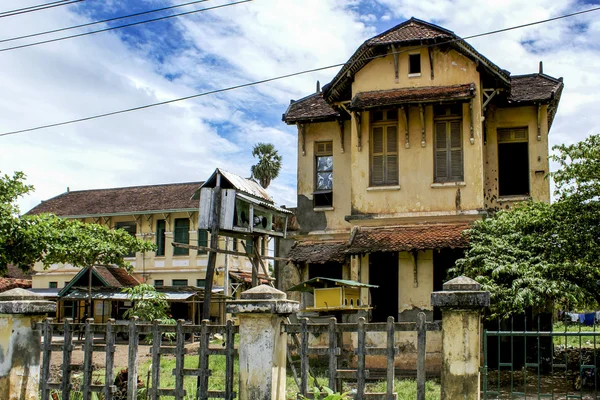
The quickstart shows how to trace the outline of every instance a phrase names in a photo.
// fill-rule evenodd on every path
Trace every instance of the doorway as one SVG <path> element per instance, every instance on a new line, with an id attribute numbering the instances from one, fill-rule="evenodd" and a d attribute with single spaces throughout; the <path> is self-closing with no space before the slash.
<path id="1" fill-rule="evenodd" d="M 398 272 L 399 264 L 397 252 L 379 252 L 369 254 L 369 283 L 379 287 L 370 289 L 372 313 L 371 311 L 371 322 L 385 322 L 389 316 L 393 316 L 396 320 L 398 316 Z"/>

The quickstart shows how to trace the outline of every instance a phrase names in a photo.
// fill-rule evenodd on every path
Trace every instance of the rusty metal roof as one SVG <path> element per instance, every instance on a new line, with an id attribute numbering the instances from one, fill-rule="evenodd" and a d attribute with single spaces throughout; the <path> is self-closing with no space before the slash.
<path id="1" fill-rule="evenodd" d="M 235 189 L 239 191 L 263 200 L 267 202 L 272 206 L 275 202 L 273 200 L 262 186 L 257 182 L 249 178 L 244 178 L 235 174 L 219 168 L 217 168 L 209 178 L 204 183 L 200 188 L 209 187 L 215 187 L 217 173 L 220 173 L 231 185 Z M 199 198 L 199 189 L 194 196 L 193 199 Z M 222 183 L 220 187 L 229 188 L 228 185 Z"/>
<path id="2" fill-rule="evenodd" d="M 324 122 L 325 121 L 333 121 L 340 116 L 340 113 L 335 110 L 325 101 L 321 92 L 310 95 L 296 101 L 292 101 L 283 116 L 282 120 L 288 124 L 293 124 L 297 122 L 316 121 Z"/>
<path id="3" fill-rule="evenodd" d="M 358 254 L 374 252 L 391 252 L 448 248 L 463 248 L 467 246 L 468 242 L 467 237 L 462 233 L 466 230 L 470 229 L 470 224 L 466 223 L 440 223 L 438 224 L 423 224 L 366 228 L 362 228 L 356 232 L 348 246 L 346 253 L 351 254 Z"/>

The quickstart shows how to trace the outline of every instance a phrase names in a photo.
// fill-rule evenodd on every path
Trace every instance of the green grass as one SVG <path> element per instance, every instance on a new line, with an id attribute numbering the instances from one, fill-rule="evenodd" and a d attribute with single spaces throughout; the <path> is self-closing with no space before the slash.
<path id="1" fill-rule="evenodd" d="M 582 348 L 594 348 L 594 336 L 554 336 L 553 341 L 555 346 L 561 345 L 564 346 L 566 342 L 567 347 L 574 347 L 579 348 L 581 344 Z M 566 325 L 566 332 L 576 333 L 581 332 L 583 333 L 588 332 L 594 332 L 594 327 L 585 326 L 577 324 L 575 325 Z M 560 322 L 553 325 L 553 332 L 558 333 L 565 332 L 565 325 L 561 322 Z M 600 336 L 596 336 L 595 340 L 597 348 L 600 348 Z M 600 327 L 596 327 L 596 332 L 600 333 Z"/>

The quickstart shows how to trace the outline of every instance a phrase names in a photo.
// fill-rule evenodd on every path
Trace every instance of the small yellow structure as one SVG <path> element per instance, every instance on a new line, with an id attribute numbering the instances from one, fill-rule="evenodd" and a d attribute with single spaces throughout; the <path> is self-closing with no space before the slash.
<path id="1" fill-rule="evenodd" d="M 347 280 L 317 277 L 301 283 L 293 288 L 288 289 L 288 291 L 300 291 L 314 294 L 314 306 L 305 306 L 305 311 L 329 312 L 334 311 L 346 311 L 355 312 L 359 310 L 366 310 L 370 309 L 369 303 L 361 302 L 360 297 L 360 288 L 375 288 L 378 286 L 365 284 L 351 280 Z"/>

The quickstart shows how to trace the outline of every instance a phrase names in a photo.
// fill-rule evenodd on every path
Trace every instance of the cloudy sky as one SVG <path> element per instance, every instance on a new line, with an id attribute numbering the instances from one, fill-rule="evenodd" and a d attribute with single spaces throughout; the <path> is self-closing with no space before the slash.
<path id="1" fill-rule="evenodd" d="M 462 37 L 526 23 L 599 6 L 598 2 L 562 0 L 481 0 L 475 8 L 472 0 L 344 0 L 256 0 L 249 2 L 139 26 L 10 51 L 0 51 L 0 133 L 29 128 L 147 104 L 291 73 L 345 62 L 364 40 L 413 16 L 444 26 Z M 337 72 L 336 68 L 270 83 L 87 122 L 0 137 L 0 172 L 24 171 L 37 191 L 21 201 L 22 212 L 70 187 L 74 190 L 202 180 L 217 166 L 247 177 L 252 164 L 251 147 L 260 140 L 274 143 L 283 157 L 283 171 L 268 189 L 279 204 L 295 205 L 296 155 L 296 130 L 280 121 L 290 99 L 298 99 L 314 92 L 317 79 L 326 84 Z M 544 60 L 544 72 L 555 77 L 564 77 L 565 89 L 550 137 L 551 144 L 572 143 L 599 131 L 597 116 L 600 80 L 600 12 L 595 12 L 536 26 L 469 40 L 480 52 L 513 74 L 537 73 L 538 61 Z M 191 1 L 187 0 L 86 0 L 74 5 L 8 17 L 0 17 L 0 40 Z M 35 38 L 0 43 L 2 48 L 165 15 L 229 3 L 222 0 L 212 0 L 158 14 Z M 0 12 L 47 2 L 51 0 L 1 0 Z"/>

